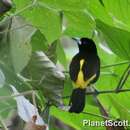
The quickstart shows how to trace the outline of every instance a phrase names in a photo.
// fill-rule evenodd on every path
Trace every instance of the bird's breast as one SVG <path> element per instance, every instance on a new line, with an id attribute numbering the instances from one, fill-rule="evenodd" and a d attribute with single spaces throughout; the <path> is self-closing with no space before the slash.
<path id="1" fill-rule="evenodd" d="M 83 71 L 83 66 L 86 61 L 84 60 L 86 59 L 81 59 L 80 62 L 80 67 L 77 77 L 76 81 L 74 82 L 74 86 L 77 88 L 85 89 L 89 84 L 91 81 L 95 79 L 96 75 L 95 73 L 92 77 L 88 78 L 90 79 L 85 78 L 84 79 L 85 75 Z M 87 66 L 86 65 L 86 67 L 87 67 Z"/>
<path id="2" fill-rule="evenodd" d="M 76 82 L 74 83 L 77 88 L 79 88 L 84 89 L 87 84 L 85 83 L 87 83 L 84 79 L 84 74 L 82 70 L 85 60 L 83 59 L 82 59 L 78 62 L 80 62 L 80 69 L 78 73 Z"/>

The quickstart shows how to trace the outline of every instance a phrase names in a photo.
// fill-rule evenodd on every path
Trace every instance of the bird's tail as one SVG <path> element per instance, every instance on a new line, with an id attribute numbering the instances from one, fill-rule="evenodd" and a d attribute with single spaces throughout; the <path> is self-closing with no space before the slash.
<path id="1" fill-rule="evenodd" d="M 69 112 L 79 113 L 82 112 L 85 106 L 85 95 L 86 89 L 83 89 L 77 88 L 73 90 L 70 100 L 70 104 L 71 106 L 69 110 Z"/>

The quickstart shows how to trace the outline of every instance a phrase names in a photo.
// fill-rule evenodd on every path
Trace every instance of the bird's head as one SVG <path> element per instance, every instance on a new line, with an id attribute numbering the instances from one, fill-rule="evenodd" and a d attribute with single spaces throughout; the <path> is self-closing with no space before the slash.
<path id="1" fill-rule="evenodd" d="M 94 53 L 98 53 L 97 52 L 96 46 L 93 40 L 88 38 L 79 38 L 81 39 L 77 38 L 72 38 L 78 43 L 79 49 L 79 51 L 81 52 L 85 52 L 92 53 L 90 52 Z"/>

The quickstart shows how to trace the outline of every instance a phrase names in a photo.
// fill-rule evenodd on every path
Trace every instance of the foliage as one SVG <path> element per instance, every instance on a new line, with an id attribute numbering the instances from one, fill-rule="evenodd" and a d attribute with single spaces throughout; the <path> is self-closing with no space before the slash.
<path id="1" fill-rule="evenodd" d="M 68 65 L 74 53 L 71 53 L 76 49 L 72 40 L 69 40 L 73 37 L 86 37 L 93 38 L 96 43 L 101 61 L 101 75 L 99 81 L 95 84 L 96 88 L 99 92 L 97 98 L 107 113 L 106 117 L 116 120 L 118 119 L 130 121 L 130 107 L 129 100 L 130 94 L 127 92 L 118 93 L 118 95 L 115 90 L 121 77 L 130 61 L 130 0 L 14 0 L 11 2 L 7 0 L 2 0 L 0 3 L 0 118 L 6 119 L 12 111 L 12 109 L 15 109 L 16 104 L 12 97 L 7 100 L 2 96 L 7 96 L 11 97 L 12 92 L 10 88 L 10 84 L 16 87 L 19 92 L 24 92 L 32 89 L 36 91 L 36 99 L 39 110 L 42 112 L 45 107 L 46 102 L 50 102 L 54 106 L 50 108 L 50 114 L 54 116 L 77 130 L 105 130 L 105 127 L 83 127 L 82 123 L 83 119 L 98 120 L 105 120 L 104 115 L 101 111 L 101 106 L 98 105 L 93 95 L 91 94 L 86 96 L 87 99 L 85 111 L 89 113 L 89 114 L 82 113 L 78 115 L 65 112 L 59 109 L 63 104 L 68 105 L 70 100 L 67 98 L 62 99 L 62 97 L 70 95 L 73 87 L 69 77 L 68 73 L 62 73 L 68 71 Z M 125 89 L 129 89 L 130 78 L 129 77 L 123 87 Z M 110 93 L 100 94 L 100 91 L 106 91 L 111 89 L 115 93 Z M 4 5 L 9 4 L 9 7 Z M 31 101 L 30 96 L 28 97 Z"/>

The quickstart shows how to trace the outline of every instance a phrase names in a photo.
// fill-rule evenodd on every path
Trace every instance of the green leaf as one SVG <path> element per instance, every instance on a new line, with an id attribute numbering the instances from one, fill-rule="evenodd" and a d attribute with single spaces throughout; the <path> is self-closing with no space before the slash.
<path id="1" fill-rule="evenodd" d="M 28 5 L 32 5 L 33 1 L 34 0 L 22 0 L 16 1 L 18 0 L 13 0 L 14 4 L 15 4 L 16 8 L 17 11 L 24 8 L 30 6 Z"/>
<path id="2" fill-rule="evenodd" d="M 59 119 L 66 124 L 71 126 L 72 127 L 77 130 L 87 130 L 85 129 L 90 130 L 105 130 L 105 128 L 103 127 L 92 127 L 88 125 L 84 126 L 83 125 L 83 120 L 98 121 L 103 121 L 103 119 L 102 118 L 90 115 L 83 114 L 81 113 L 77 115 L 77 114 L 67 112 L 59 110 L 58 108 L 52 107 L 51 108 L 51 115 L 52 115 Z M 99 110 L 97 107 L 92 107 L 94 106 L 87 105 L 86 110 L 88 112 L 93 113 L 99 115 L 100 115 Z"/>
<path id="3" fill-rule="evenodd" d="M 129 23 L 130 19 L 130 15 L 129 17 L 130 11 L 130 4 L 128 0 L 122 0 L 124 1 L 120 0 L 117 1 L 113 0 L 103 0 L 104 5 L 106 9 L 106 10 L 109 14 L 113 20 L 114 25 L 119 28 L 124 29 L 127 31 L 130 31 L 130 21 Z"/>
<path id="4" fill-rule="evenodd" d="M 128 108 L 124 106 L 123 105 L 120 101 L 119 103 L 119 100 L 116 100 L 115 97 L 111 96 L 109 96 L 110 99 L 113 105 L 119 113 L 120 114 L 120 118 L 123 120 L 129 120 L 130 122 L 130 113 Z"/>
<path id="5" fill-rule="evenodd" d="M 91 39 L 94 30 L 95 28 L 95 23 L 92 18 L 88 15 L 88 13 L 84 11 L 85 12 L 81 11 L 65 11 L 64 14 L 66 18 L 67 23 L 66 27 L 67 25 L 67 27 L 64 33 L 72 37 L 90 37 Z"/>
<path id="6" fill-rule="evenodd" d="M 4 100 L 4 99 L 0 101 L 0 116 L 4 119 L 6 119 L 9 115 L 11 112 L 11 110 L 15 109 L 16 105 L 16 104 L 13 99 L 14 98 L 11 99 L 10 97 L 8 100 Z M 3 86 L 5 87 L 0 88 L 0 97 L 3 96 L 11 96 L 11 91 L 10 91 L 8 86 L 6 85 Z"/>
<path id="7" fill-rule="evenodd" d="M 31 42 L 32 50 L 33 52 L 42 50 L 45 51 L 47 50 L 48 46 L 47 41 L 44 35 L 43 35 L 38 29 L 32 37 Z"/>
<path id="8" fill-rule="evenodd" d="M 47 53 L 46 53 L 49 59 L 55 63 L 58 61 L 66 68 L 67 68 L 67 61 L 63 46 L 62 45 L 60 41 L 61 40 L 57 40 L 53 42 L 49 47 Z"/>
<path id="9" fill-rule="evenodd" d="M 23 73 L 25 77 L 33 81 L 31 83 L 33 87 L 37 88 L 37 89 L 42 91 L 43 95 L 45 96 L 47 100 L 51 101 L 54 105 L 58 106 L 62 104 L 62 98 L 61 98 L 63 90 L 64 78 L 65 78 L 63 73 L 59 70 L 53 62 L 49 60 L 47 56 L 41 51 L 40 51 L 33 53 L 33 54 L 30 61 L 28 65 L 25 69 Z"/>
<path id="10" fill-rule="evenodd" d="M 48 48 L 47 52 L 46 53 L 46 54 L 51 61 L 55 64 L 57 63 L 57 55 L 56 51 L 57 47 L 57 40 L 52 43 L 51 44 Z"/>
<path id="11" fill-rule="evenodd" d="M 4 19 L 0 22 L 0 60 L 5 62 L 8 66 L 11 66 L 12 62 L 11 64 L 10 52 L 9 49 L 10 51 L 9 40 L 8 33 L 9 27 L 11 23 L 11 19 L 8 19 L 8 17 Z"/>
<path id="12" fill-rule="evenodd" d="M 100 2 L 98 1 L 100 0 L 88 0 L 86 1 L 87 5 L 86 8 L 92 16 L 93 18 L 98 19 L 99 19 L 105 23 L 110 25 L 114 26 L 113 21 L 113 20 L 109 14 L 106 10 L 104 6 L 102 6 Z"/>
<path id="13" fill-rule="evenodd" d="M 43 0 L 45 1 L 41 0 L 39 1 L 42 1 L 44 4 L 44 6 L 50 8 L 58 10 L 66 10 L 66 11 L 70 10 L 74 11 L 72 10 L 81 10 L 85 9 L 86 3 L 86 1 L 84 0 L 61 0 L 63 1 L 59 0 Z"/>
<path id="14" fill-rule="evenodd" d="M 21 10 L 25 7 L 25 10 L 21 11 L 20 11 L 20 15 L 23 15 L 26 19 L 28 21 L 33 25 L 39 29 L 44 35 L 48 41 L 50 43 L 59 38 L 59 37 L 61 33 L 61 18 L 59 13 L 55 11 L 50 9 L 50 8 L 44 6 L 44 2 L 42 1 L 37 1 L 34 5 L 32 2 L 24 0 L 18 0 L 20 1 L 15 0 L 14 1 L 16 5 L 17 11 Z"/>
<path id="15" fill-rule="evenodd" d="M 128 0 L 123 0 L 125 1 L 119 0 L 118 1 L 112 0 L 88 0 L 87 3 L 87 9 L 91 14 L 91 15 L 97 19 L 99 19 L 103 22 L 107 24 L 118 28 L 123 29 L 127 31 L 130 31 L 130 15 L 129 17 L 130 9 L 130 5 Z"/>
<path id="16" fill-rule="evenodd" d="M 130 32 L 125 31 L 114 27 L 108 25 L 104 23 L 99 20 L 96 20 L 97 27 L 102 33 L 104 37 L 104 38 L 108 45 L 114 53 L 118 55 L 120 57 L 125 59 L 130 60 L 130 39 L 129 35 L 130 37 Z"/>
<path id="17" fill-rule="evenodd" d="M 29 44 L 31 38 L 35 31 L 35 29 L 33 27 L 29 26 L 27 26 L 27 23 L 20 17 L 13 17 L 12 22 L 11 29 L 12 29 L 10 33 L 10 42 L 11 52 L 12 60 L 15 71 L 16 72 L 18 73 L 22 71 L 22 70 L 27 64 L 31 56 L 31 47 L 30 42 Z"/>
<path id="18" fill-rule="evenodd" d="M 67 60 L 65 52 L 61 42 L 59 41 L 61 40 L 57 40 L 57 51 L 56 49 L 57 57 L 58 61 L 66 68 L 67 68 Z"/>
<path id="19" fill-rule="evenodd" d="M 26 91 L 32 89 L 32 86 L 31 85 L 27 83 L 28 82 L 24 80 L 23 77 L 20 76 L 16 74 L 12 68 L 11 68 L 5 63 L 1 61 L 0 62 L 0 68 L 2 71 L 5 77 L 6 81 L 5 80 L 6 83 L 4 84 L 10 85 L 11 84 L 17 87 L 17 91 L 18 89 L 21 93 L 21 91 Z"/>

